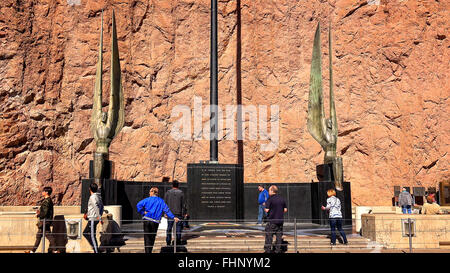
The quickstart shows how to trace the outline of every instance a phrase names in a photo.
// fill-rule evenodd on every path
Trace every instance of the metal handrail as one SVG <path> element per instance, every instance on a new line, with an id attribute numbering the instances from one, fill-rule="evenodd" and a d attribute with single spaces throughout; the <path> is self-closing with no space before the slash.
<path id="1" fill-rule="evenodd" d="M 260 236 L 265 234 L 264 226 L 257 225 L 255 221 L 220 219 L 214 221 L 208 220 L 190 219 L 191 230 L 182 230 L 183 236 L 188 235 L 194 238 L 201 236 L 225 236 L 237 238 L 241 236 L 246 239 L 221 239 L 217 244 L 231 247 L 241 245 L 245 242 L 258 244 L 262 242 L 262 238 Z M 401 219 L 407 222 L 401 229 L 398 224 L 396 228 L 382 229 L 376 229 L 377 234 L 389 233 L 396 234 L 401 234 L 408 239 L 392 242 L 396 249 L 409 249 L 409 252 L 413 252 L 413 249 L 423 247 L 430 242 L 416 239 L 426 233 L 439 232 L 446 233 L 446 228 L 436 228 L 426 224 L 418 225 L 421 221 L 450 221 L 449 216 L 433 217 L 425 220 L 414 218 L 405 215 Z M 314 230 L 318 234 L 325 235 L 329 234 L 329 227 L 326 225 L 311 224 L 313 219 L 295 219 L 290 219 L 284 220 L 284 237 L 293 247 L 290 251 L 297 253 L 302 249 L 315 247 L 315 242 L 322 247 L 324 237 L 322 236 L 319 242 L 310 241 L 305 244 L 306 236 L 313 234 Z M 103 226 L 97 228 L 97 236 L 106 235 L 122 235 L 136 243 L 135 238 L 140 238 L 145 235 L 140 224 L 144 220 L 129 220 L 119 222 L 122 229 L 119 233 L 109 233 L 103 230 Z M 0 236 L 8 236 L 13 243 L 15 236 L 31 235 L 36 233 L 36 229 L 28 229 L 24 231 L 16 230 L 5 230 L 0 227 Z M 42 219 L 42 239 L 41 243 L 42 253 L 47 246 L 46 240 L 48 220 Z M 174 224 L 171 231 L 173 239 L 173 253 L 178 253 L 180 244 L 177 239 L 176 224 Z M 0 220 L 0 224 L 4 221 L 21 221 L 21 223 L 26 223 L 23 221 L 31 221 L 35 223 L 37 219 L 17 219 L 5 218 Z M 160 239 L 166 231 L 161 228 L 154 234 Z M 347 233 L 355 225 L 342 226 Z M 398 216 L 390 218 L 385 216 L 383 220 L 399 220 Z M 203 244 L 203 239 L 199 241 L 188 239 L 189 242 Z M 65 233 L 52 232 L 52 235 L 64 235 Z M 374 232 L 375 230 L 370 230 L 366 228 L 363 232 Z M 351 238 L 358 236 L 353 232 Z M 342 219 L 344 222 L 351 219 Z M 61 220 L 52 220 L 55 223 Z M 81 236 L 80 240 L 86 240 Z M 24 245 L 19 243 L 17 247 Z M 62 220 L 66 222 L 70 219 Z M 208 232 L 203 231 L 208 228 Z M 447 242 L 445 238 L 443 244 Z M 161 240 L 158 240 L 159 244 L 161 244 Z"/>

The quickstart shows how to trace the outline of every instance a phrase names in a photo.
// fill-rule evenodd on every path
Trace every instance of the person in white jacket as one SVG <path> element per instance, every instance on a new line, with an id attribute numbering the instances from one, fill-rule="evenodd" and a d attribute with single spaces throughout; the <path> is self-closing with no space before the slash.
<path id="1" fill-rule="evenodd" d="M 83 235 L 92 247 L 94 251 L 94 253 L 98 253 L 98 244 L 96 238 L 96 232 L 97 226 L 101 219 L 103 212 L 103 205 L 101 195 L 98 191 L 98 186 L 95 182 L 90 185 L 90 196 L 88 202 L 88 206 L 87 213 L 85 213 L 84 218 L 85 220 L 89 220 L 83 232 Z"/>

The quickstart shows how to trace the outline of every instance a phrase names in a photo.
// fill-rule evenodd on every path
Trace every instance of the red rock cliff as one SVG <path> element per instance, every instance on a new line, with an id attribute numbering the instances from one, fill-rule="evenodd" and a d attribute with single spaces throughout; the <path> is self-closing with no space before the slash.
<path id="1" fill-rule="evenodd" d="M 315 178 L 315 166 L 323 161 L 323 151 L 306 130 L 306 115 L 313 36 L 318 20 L 322 23 L 324 90 L 327 90 L 327 32 L 330 19 L 333 27 L 335 95 L 339 126 L 338 155 L 343 156 L 345 180 L 351 182 L 353 204 L 358 205 L 390 205 L 394 185 L 435 187 L 437 182 L 449 178 L 450 123 L 449 80 L 450 72 L 449 35 L 450 1 L 359 1 L 219 0 L 219 101 L 221 105 L 279 105 L 279 145 L 272 151 L 262 151 L 261 145 L 268 141 L 245 139 L 241 154 L 237 141 L 221 140 L 219 146 L 219 161 L 225 163 L 245 163 L 245 182 L 308 182 Z M 39 198 L 42 185 L 51 185 L 66 205 L 80 203 L 80 179 L 88 176 L 88 166 L 95 145 L 89 127 L 99 36 L 101 10 L 104 9 L 104 106 L 108 104 L 109 82 L 111 14 L 113 7 L 116 13 L 126 110 L 125 126 L 110 147 L 110 159 L 115 162 L 115 178 L 139 181 L 160 181 L 164 176 L 186 181 L 186 163 L 209 159 L 209 141 L 174 140 L 169 133 L 179 117 L 170 115 L 176 105 L 194 106 L 194 96 L 202 98 L 203 105 L 209 104 L 209 0 L 185 1 L 150 0 L 146 1 L 40 0 L 3 0 L 0 7 L 0 205 L 31 205 Z"/>

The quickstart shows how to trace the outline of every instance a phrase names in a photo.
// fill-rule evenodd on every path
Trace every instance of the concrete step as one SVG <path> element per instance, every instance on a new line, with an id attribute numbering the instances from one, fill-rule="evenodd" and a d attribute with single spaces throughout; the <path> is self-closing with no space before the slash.
<path id="1" fill-rule="evenodd" d="M 262 252 L 264 244 L 264 236 L 247 238 L 231 237 L 228 238 L 220 236 L 202 236 L 197 238 L 189 239 L 186 246 L 189 252 L 196 252 L 200 253 L 209 252 L 219 253 L 224 252 L 228 253 L 237 252 L 252 252 L 257 253 Z M 348 237 L 349 245 L 343 245 L 338 243 L 334 246 L 330 246 L 330 239 L 325 237 L 303 237 L 299 236 L 297 239 L 297 251 L 302 252 L 369 252 L 373 250 L 382 248 L 382 246 L 362 237 Z M 144 239 L 135 237 L 128 239 L 125 246 L 121 247 L 121 252 L 139 253 L 144 251 Z M 159 252 L 160 248 L 166 245 L 165 240 L 165 236 L 158 236 L 155 241 L 154 248 L 154 252 Z M 284 236 L 284 240 L 288 241 L 288 252 L 294 252 L 295 245 L 294 238 L 289 236 Z"/>
<path id="2" fill-rule="evenodd" d="M 263 252 L 263 246 L 233 247 L 196 247 L 192 247 L 188 246 L 186 250 L 190 253 L 249 253 L 259 253 Z M 299 252 L 303 252 L 307 253 L 312 252 L 340 252 L 344 253 L 346 252 L 350 253 L 357 252 L 372 252 L 378 248 L 354 248 L 344 247 L 340 248 L 334 247 L 317 247 L 313 248 L 303 247 L 298 247 L 297 250 Z M 137 248 L 121 248 L 122 253 L 144 253 L 144 246 Z M 155 253 L 160 252 L 161 247 L 155 245 L 153 249 Z M 295 253 L 294 247 L 288 247 L 287 253 Z"/>
<path id="3" fill-rule="evenodd" d="M 217 242 L 211 241 L 213 242 L 188 242 L 185 246 L 211 246 L 211 247 L 215 246 L 219 247 L 224 245 L 237 247 L 238 246 L 255 246 L 253 245 L 259 246 L 264 244 L 264 241 L 260 241 L 248 243 L 234 242 Z M 314 243 L 308 242 L 297 242 L 297 247 L 329 247 L 330 245 L 329 241 L 327 242 Z M 365 247 L 370 244 L 366 243 L 350 242 L 346 246 L 338 243 L 333 247 L 347 247 L 352 248 Z M 143 246 L 145 241 L 141 241 L 127 241 L 125 248 L 126 247 Z M 154 246 L 163 246 L 167 243 L 160 241 L 162 242 L 155 242 Z M 288 246 L 294 246 L 295 242 L 288 241 Z"/>
<path id="4" fill-rule="evenodd" d="M 187 241 L 189 243 L 200 243 L 204 242 L 209 243 L 216 243 L 218 244 L 234 242 L 234 243 L 245 244 L 257 242 L 264 242 L 265 238 L 261 236 L 259 237 L 248 238 L 230 237 L 231 238 L 223 237 L 212 237 L 203 236 L 196 238 L 192 238 Z M 319 243 L 317 244 L 324 243 L 329 244 L 330 240 L 329 238 L 304 238 L 298 237 L 297 240 L 298 243 L 303 243 L 312 244 Z M 348 238 L 348 242 L 356 244 L 364 244 L 370 242 L 370 240 L 360 237 L 362 238 Z M 128 243 L 135 242 L 143 242 L 143 236 L 139 238 L 137 237 L 126 237 Z M 295 238 L 291 237 L 284 236 L 283 239 L 291 243 L 295 243 Z M 158 236 L 154 242 L 165 242 L 165 237 Z"/>

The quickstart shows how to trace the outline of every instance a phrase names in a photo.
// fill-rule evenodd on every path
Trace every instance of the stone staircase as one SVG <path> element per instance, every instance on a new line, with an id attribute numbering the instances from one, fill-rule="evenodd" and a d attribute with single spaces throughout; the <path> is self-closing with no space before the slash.
<path id="1" fill-rule="evenodd" d="M 201 236 L 187 240 L 186 246 L 188 253 L 263 253 L 264 240 L 264 236 Z M 352 234 L 348 236 L 348 245 L 345 245 L 337 243 L 334 247 L 330 245 L 330 239 L 326 235 L 310 236 L 305 236 L 301 235 L 297 236 L 297 252 L 302 253 L 353 253 L 357 252 L 359 253 L 380 252 L 383 246 L 360 236 Z M 144 241 L 143 236 L 126 236 L 127 241 L 126 245 L 120 248 L 121 253 L 144 253 Z M 152 253 L 159 253 L 161 248 L 166 245 L 165 240 L 165 234 L 161 233 L 157 236 Z M 295 253 L 295 241 L 294 237 L 285 235 L 284 238 L 288 243 L 288 249 L 287 253 Z"/>

